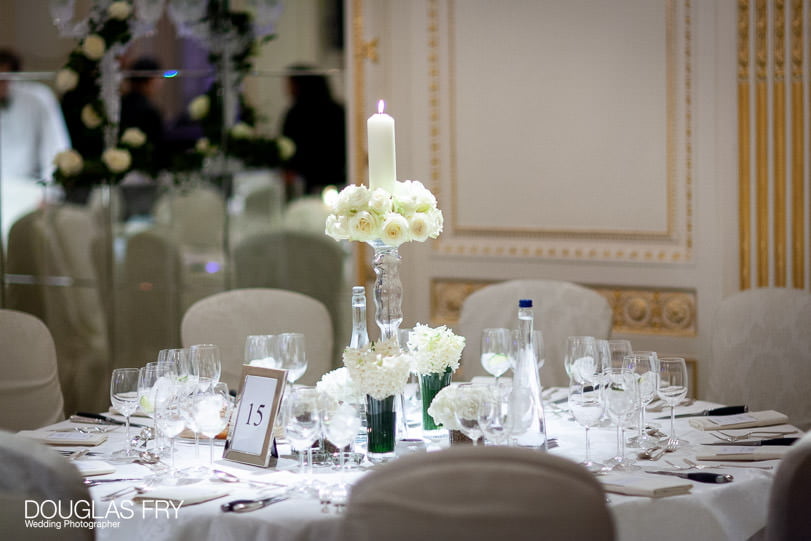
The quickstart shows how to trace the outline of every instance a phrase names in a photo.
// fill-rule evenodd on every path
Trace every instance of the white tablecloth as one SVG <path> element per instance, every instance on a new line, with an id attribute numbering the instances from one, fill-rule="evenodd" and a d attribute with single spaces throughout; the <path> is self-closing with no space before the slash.
<path id="1" fill-rule="evenodd" d="M 320 502 L 314 499 L 291 499 L 254 512 L 239 514 L 221 512 L 220 505 L 233 499 L 257 497 L 257 490 L 245 484 L 215 483 L 230 490 L 227 496 L 201 504 L 182 507 L 176 514 L 172 509 L 160 511 L 127 503 L 129 496 L 115 501 L 117 507 L 127 506 L 135 512 L 133 517 L 117 520 L 108 503 L 101 502 L 100 497 L 126 486 L 126 482 L 105 484 L 90 488 L 96 507 L 96 515 L 106 516 L 113 523 L 97 531 L 98 539 L 153 541 L 174 539 L 247 540 L 279 541 L 336 539 L 340 524 L 340 515 L 322 513 Z M 731 483 L 716 485 L 695 483 L 690 494 L 656 499 L 610 494 L 610 507 L 615 519 L 617 539 L 625 541 L 670 540 L 745 540 L 758 533 L 765 526 L 769 491 L 775 470 L 731 468 L 715 471 L 734 474 L 735 480 Z M 567 414 L 547 406 L 548 433 L 560 443 L 550 452 L 579 461 L 584 457 L 584 429 L 567 419 Z M 297 462 L 284 456 L 276 468 L 266 470 L 215 458 L 215 467 L 235 474 L 241 478 L 288 483 L 296 481 Z M 614 456 L 616 440 L 614 427 L 591 429 L 592 458 L 599 460 Z M 208 461 L 208 447 L 200 446 L 200 459 L 195 459 L 193 446 L 184 443 L 177 445 L 176 462 L 179 468 Z M 677 420 L 678 435 L 694 444 L 714 441 L 711 435 L 691 429 L 686 420 Z M 116 465 L 116 472 L 96 478 L 142 477 L 150 473 L 145 466 L 134 464 Z M 109 441 L 92 450 L 104 452 L 123 446 L 123 428 L 110 433 Z M 666 455 L 666 460 L 683 466 L 682 458 L 695 458 L 697 447 L 693 445 Z M 321 468 L 313 476 L 315 480 L 330 483 L 337 481 L 338 474 Z M 671 467 L 663 461 L 639 463 L 645 469 L 665 469 Z M 700 411 L 714 404 L 697 402 L 678 411 Z M 361 471 L 344 474 L 345 479 L 351 482 L 366 473 Z M 657 420 L 666 432 L 669 427 L 669 420 Z M 222 455 L 222 445 L 215 448 L 215 457 Z M 776 466 L 778 461 L 756 463 Z M 71 426 L 66 420 L 55 427 Z M 652 418 L 666 414 L 648 414 Z M 628 449 L 629 454 L 638 450 Z"/>

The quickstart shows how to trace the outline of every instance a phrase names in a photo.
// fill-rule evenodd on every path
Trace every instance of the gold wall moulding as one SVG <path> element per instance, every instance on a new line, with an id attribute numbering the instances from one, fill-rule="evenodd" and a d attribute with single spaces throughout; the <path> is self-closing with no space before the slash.
<path id="1" fill-rule="evenodd" d="M 581 284 L 594 290 L 606 298 L 612 308 L 614 318 L 612 334 L 643 334 L 688 337 L 697 335 L 696 301 L 696 291 L 691 289 L 644 288 L 617 286 L 593 286 Z M 431 281 L 430 315 L 432 324 L 454 326 L 458 324 L 464 300 L 472 293 L 486 286 L 498 282 L 494 280 L 463 280 L 436 278 Z"/>

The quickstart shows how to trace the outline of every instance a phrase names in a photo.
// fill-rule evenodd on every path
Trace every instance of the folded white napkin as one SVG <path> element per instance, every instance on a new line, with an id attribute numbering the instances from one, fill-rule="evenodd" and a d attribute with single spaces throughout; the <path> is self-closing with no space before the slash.
<path id="1" fill-rule="evenodd" d="M 205 502 L 225 496 L 229 494 L 229 489 L 215 486 L 185 485 L 183 486 L 157 487 L 137 495 L 133 499 L 133 501 L 155 500 L 161 500 L 168 501 L 185 506 L 197 504 Z"/>
<path id="2" fill-rule="evenodd" d="M 623 475 L 617 474 L 604 476 L 599 478 L 606 491 L 620 494 L 655 498 L 689 493 L 693 485 L 690 481 L 674 477 L 652 477 L 637 475 Z"/>
<path id="3" fill-rule="evenodd" d="M 95 446 L 99 445 L 107 440 L 107 435 L 102 433 L 90 433 L 55 431 L 45 431 L 41 430 L 33 431 L 19 431 L 19 435 L 47 445 L 68 446 Z"/>
<path id="4" fill-rule="evenodd" d="M 103 475 L 113 473 L 116 471 L 115 467 L 108 463 L 103 461 L 91 460 L 76 460 L 71 462 L 80 472 L 82 476 L 88 477 L 86 476 Z"/>
<path id="5" fill-rule="evenodd" d="M 759 446 L 755 447 L 737 446 L 718 446 L 710 448 L 700 448 L 695 459 L 705 461 L 759 461 L 766 460 L 781 459 L 791 446 Z"/>
<path id="6" fill-rule="evenodd" d="M 767 410 L 763 411 L 751 412 L 735 415 L 698 417 L 689 419 L 689 424 L 694 428 L 701 430 L 719 430 L 743 428 L 751 428 L 784 424 L 788 422 L 788 418 L 785 414 L 772 410 Z"/>

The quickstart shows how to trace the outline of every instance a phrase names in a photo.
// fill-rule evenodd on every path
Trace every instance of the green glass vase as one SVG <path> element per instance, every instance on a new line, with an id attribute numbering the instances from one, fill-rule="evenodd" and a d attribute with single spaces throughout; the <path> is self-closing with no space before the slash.
<path id="1" fill-rule="evenodd" d="M 443 429 L 436 424 L 432 416 L 428 413 L 428 409 L 437 394 L 451 383 L 452 371 L 450 367 L 441 373 L 420 374 L 420 388 L 422 404 L 423 432 L 433 432 Z"/>

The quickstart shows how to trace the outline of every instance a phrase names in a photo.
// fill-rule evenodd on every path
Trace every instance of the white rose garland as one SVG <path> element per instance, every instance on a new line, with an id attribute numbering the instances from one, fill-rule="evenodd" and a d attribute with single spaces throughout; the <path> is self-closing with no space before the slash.
<path id="1" fill-rule="evenodd" d="M 87 58 L 94 61 L 100 60 L 103 57 L 106 50 L 106 44 L 104 39 L 97 34 L 91 34 L 84 39 L 81 46 L 82 51 Z"/>
<path id="2" fill-rule="evenodd" d="M 82 122 L 87 128 L 91 129 L 95 129 L 99 127 L 102 123 L 103 119 L 97 112 L 93 106 L 88 104 L 82 108 L 80 116 Z"/>
<path id="3" fill-rule="evenodd" d="M 114 2 L 108 7 L 107 12 L 110 17 L 117 20 L 126 20 L 132 12 L 132 8 L 127 2 L 119 0 Z"/>
<path id="4" fill-rule="evenodd" d="M 56 74 L 55 85 L 59 93 L 63 94 L 72 90 L 77 86 L 79 79 L 79 75 L 75 70 L 68 68 L 63 68 Z"/>
<path id="5" fill-rule="evenodd" d="M 123 133 L 121 137 L 121 142 L 131 147 L 136 148 L 140 147 L 146 143 L 146 136 L 143 131 L 135 127 L 131 127 L 126 129 Z"/>

